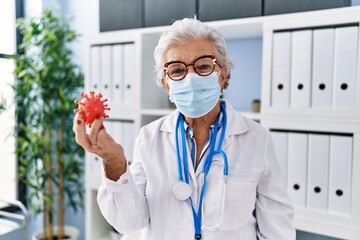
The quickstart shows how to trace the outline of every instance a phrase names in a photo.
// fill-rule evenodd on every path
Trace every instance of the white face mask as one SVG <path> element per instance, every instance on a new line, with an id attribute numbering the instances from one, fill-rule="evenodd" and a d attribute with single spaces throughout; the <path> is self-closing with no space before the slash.
<path id="1" fill-rule="evenodd" d="M 174 103 L 177 107 L 180 112 L 187 117 L 196 118 L 203 116 L 212 110 L 212 109 L 216 104 L 220 97 L 221 93 L 221 89 L 218 80 L 219 72 L 214 72 L 207 76 L 200 76 L 195 73 L 188 73 L 186 77 L 179 81 L 174 81 L 170 79 L 167 80 L 170 88 L 169 93 L 169 97 L 170 101 Z"/>

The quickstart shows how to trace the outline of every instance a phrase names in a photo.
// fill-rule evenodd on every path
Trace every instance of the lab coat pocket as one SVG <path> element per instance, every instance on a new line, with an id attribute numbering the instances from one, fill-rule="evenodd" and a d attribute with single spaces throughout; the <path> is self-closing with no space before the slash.
<path id="1" fill-rule="evenodd" d="M 249 220 L 255 207 L 256 197 L 256 183 L 240 182 L 229 182 L 226 184 L 221 184 L 221 190 L 217 192 L 217 197 L 214 196 L 212 203 L 208 202 L 205 206 L 209 205 L 209 208 L 204 208 L 204 220 L 203 218 L 204 227 L 212 230 L 231 231 L 237 230 L 244 226 Z"/>

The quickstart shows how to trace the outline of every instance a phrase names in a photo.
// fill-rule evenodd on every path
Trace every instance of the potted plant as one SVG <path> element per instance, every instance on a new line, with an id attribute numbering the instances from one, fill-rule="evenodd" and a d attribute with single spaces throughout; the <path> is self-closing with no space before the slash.
<path id="1" fill-rule="evenodd" d="M 252 112 L 256 112 L 256 113 L 260 112 L 261 103 L 260 99 L 253 99 L 251 103 L 251 106 Z"/>
<path id="2" fill-rule="evenodd" d="M 81 181 L 83 174 L 83 161 L 84 151 L 76 144 L 72 130 L 73 116 L 73 111 L 76 107 L 73 101 L 79 94 L 83 86 L 83 75 L 78 66 L 71 62 L 72 52 L 68 45 L 77 38 L 78 34 L 69 27 L 70 19 L 61 15 L 57 16 L 46 8 L 39 18 L 19 19 L 17 23 L 18 28 L 23 37 L 22 42 L 19 47 L 19 54 L 15 57 L 16 67 L 14 72 L 15 80 L 13 87 L 15 93 L 17 122 L 16 129 L 16 135 L 17 143 L 16 150 L 19 158 L 18 177 L 27 187 L 28 206 L 29 210 L 36 214 L 42 213 L 43 220 L 42 239 L 63 239 L 65 234 L 64 223 L 65 206 L 76 210 L 83 205 L 84 187 Z"/>

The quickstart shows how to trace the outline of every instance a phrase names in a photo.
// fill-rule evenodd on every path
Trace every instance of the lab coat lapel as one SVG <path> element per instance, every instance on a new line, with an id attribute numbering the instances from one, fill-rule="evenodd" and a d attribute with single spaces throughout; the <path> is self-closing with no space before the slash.
<path id="1" fill-rule="evenodd" d="M 226 127 L 227 127 L 224 139 L 221 148 L 224 152 L 230 147 L 233 141 L 233 137 L 236 135 L 246 133 L 248 130 L 248 125 L 245 118 L 239 112 L 235 111 L 234 110 L 231 106 L 226 100 L 221 100 L 226 102 L 227 125 Z M 197 168 L 196 172 L 196 176 L 198 176 L 201 172 L 204 159 L 202 159 L 202 160 Z M 216 148 L 219 141 L 221 133 L 221 128 L 217 135 L 217 137 Z M 220 159 L 220 161 L 223 161 L 221 156 L 218 154 L 214 156 L 214 159 Z M 229 162 L 232 159 L 228 159 Z"/>
<path id="2" fill-rule="evenodd" d="M 232 107 L 226 100 L 222 100 L 226 102 L 227 125 L 227 127 L 223 143 L 221 149 L 224 151 L 230 146 L 232 142 L 233 136 L 246 133 L 247 132 L 249 128 L 245 118 L 240 112 L 235 111 Z M 220 134 L 218 134 L 218 139 L 220 138 Z"/>
<path id="3" fill-rule="evenodd" d="M 171 143 L 175 150 L 174 153 L 176 156 L 176 153 L 175 130 L 176 122 L 179 112 L 180 111 L 176 110 L 164 117 L 166 118 L 163 122 L 162 126 L 160 127 L 160 131 L 167 132 L 171 134 L 172 135 L 170 138 Z M 185 146 L 187 147 L 187 157 L 188 169 L 190 185 L 193 191 L 191 192 L 197 192 L 197 184 L 196 177 L 193 164 L 191 158 L 191 156 L 189 146 Z M 180 149 L 180 154 L 182 157 L 182 152 L 181 139 L 179 139 Z M 196 200 L 197 196 L 193 196 L 192 195 L 194 203 Z M 176 164 L 176 169 L 177 167 L 177 161 L 173 163 Z M 176 178 L 178 177 L 177 175 Z"/>

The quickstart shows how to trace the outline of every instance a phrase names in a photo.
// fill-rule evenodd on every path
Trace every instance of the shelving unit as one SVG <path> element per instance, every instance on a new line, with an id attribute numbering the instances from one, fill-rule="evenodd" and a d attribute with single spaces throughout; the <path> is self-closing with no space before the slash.
<path id="1" fill-rule="evenodd" d="M 237 108 L 246 116 L 262 123 L 266 128 L 287 131 L 316 132 L 351 135 L 353 139 L 352 163 L 351 214 L 344 216 L 326 212 L 319 212 L 303 208 L 296 208 L 294 222 L 296 229 L 336 237 L 350 239 L 360 239 L 360 96 L 360 73 L 357 74 L 356 89 L 356 101 L 351 109 L 326 110 L 302 109 L 277 109 L 271 105 L 272 40 L 274 32 L 290 30 L 342 25 L 351 23 L 359 26 L 360 18 L 360 7 L 346 8 L 269 16 L 208 22 L 208 24 L 217 28 L 226 40 L 238 40 L 252 38 L 262 38 L 263 43 L 262 56 L 262 66 L 257 66 L 262 73 L 261 86 L 261 113 L 249 113 Z M 171 112 L 168 97 L 164 90 L 158 87 L 153 79 L 153 68 L 154 64 L 153 51 L 161 34 L 167 27 L 158 27 L 107 32 L 99 34 L 90 38 L 87 44 L 88 52 L 88 65 L 86 71 L 86 91 L 93 90 L 94 73 L 92 67 L 92 48 L 97 47 L 133 44 L 132 68 L 130 86 L 132 93 L 130 101 L 122 102 L 117 99 L 110 99 L 109 104 L 111 108 L 110 120 L 120 122 L 125 121 L 132 124 L 133 130 L 131 139 L 126 139 L 125 145 L 134 140 L 140 127 Z M 98 164 L 93 156 L 87 155 L 85 180 L 86 178 L 86 239 L 110 239 L 108 232 L 111 228 L 102 217 L 99 211 L 96 200 L 97 189 L 101 182 L 101 177 L 92 166 Z M 239 91 L 230 87 L 227 91 Z M 232 76 L 232 81 L 240 76 Z M 117 66 L 121 66 L 121 62 L 116 62 Z M 237 100 L 231 98 L 230 102 Z M 251 80 L 245 84 L 251 84 Z M 103 91 L 99 88 L 95 91 Z M 358 70 L 360 65 L 358 60 Z"/>
<path id="2" fill-rule="evenodd" d="M 320 11 L 315 14 L 306 13 L 292 16 L 285 20 L 275 19 L 263 23 L 263 50 L 262 109 L 262 124 L 270 130 L 281 131 L 286 134 L 285 138 L 289 138 L 291 134 L 299 134 L 306 138 L 305 148 L 308 152 L 296 171 L 301 172 L 301 164 L 307 169 L 304 173 L 305 181 L 300 184 L 300 188 L 305 189 L 304 201 L 297 201 L 294 221 L 296 229 L 344 239 L 360 239 L 360 138 L 360 51 L 359 39 L 360 8 L 345 8 L 328 11 Z M 278 106 L 273 100 L 273 95 L 278 91 L 275 78 L 274 51 L 276 44 L 276 34 L 289 34 L 291 46 L 300 34 L 310 35 L 310 41 L 309 78 L 300 80 L 299 84 L 291 81 L 282 85 L 289 90 L 288 96 L 283 99 L 288 105 Z M 332 45 L 333 55 L 328 54 L 327 59 L 332 68 L 319 69 L 330 74 L 329 79 L 315 79 L 320 66 L 316 66 L 319 49 L 326 44 Z M 310 151 L 315 138 L 325 140 L 324 148 L 329 149 L 323 153 L 329 155 L 322 169 L 311 169 L 322 156 L 316 160 Z M 294 178 L 291 174 L 289 165 L 299 164 L 288 157 L 287 166 L 288 191 L 295 196 L 299 193 L 299 186 Z M 336 163 L 333 151 L 337 150 L 336 142 L 345 140 L 349 142 L 347 151 L 341 156 L 340 163 Z M 313 94 L 321 94 L 330 88 L 326 106 L 317 104 L 318 98 Z M 315 46 L 316 37 L 327 31 L 332 38 L 324 39 Z M 321 209 L 313 208 L 314 196 L 323 204 Z M 349 62 L 343 61 L 339 67 L 339 60 L 345 53 L 349 58 Z M 311 187 L 314 181 L 323 187 L 316 190 Z M 282 147 L 290 157 L 291 145 Z M 338 104 L 343 100 L 335 97 L 340 96 L 350 101 L 345 104 Z M 299 101 L 290 94 L 300 94 L 304 96 Z M 338 188 L 339 194 L 335 194 L 333 189 L 336 184 L 343 186 Z M 297 72 L 292 71 L 290 75 L 295 79 Z M 334 166 L 349 166 L 344 170 Z M 326 200 L 320 200 L 321 196 L 325 196 Z M 304 91 L 309 91 L 307 98 Z M 345 30 L 349 36 L 344 37 Z M 300 84 L 303 88 L 296 89 Z M 323 150 L 318 148 L 315 153 Z M 293 46 L 290 51 L 296 51 Z M 344 75 L 343 70 L 349 71 Z M 344 41 L 349 42 L 344 46 Z M 293 104 L 296 100 L 300 103 Z M 347 85 L 343 89 L 341 85 Z M 353 63 L 350 59 L 355 59 Z"/>

